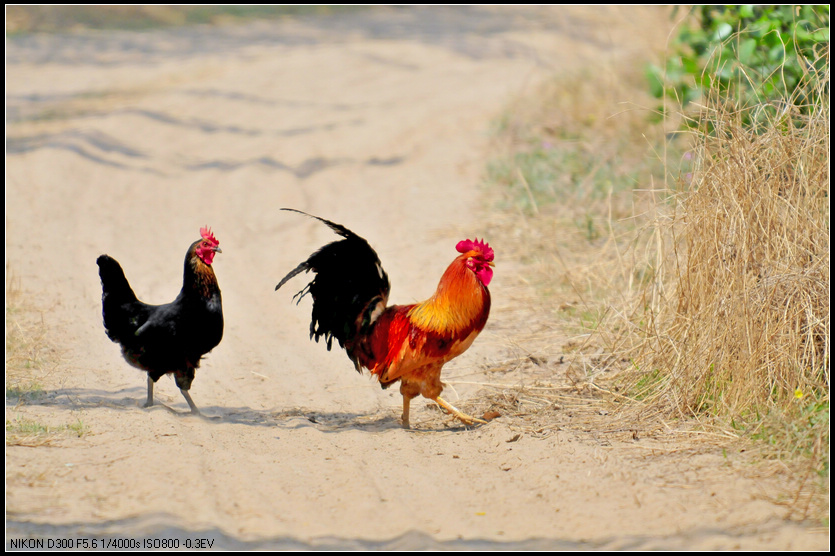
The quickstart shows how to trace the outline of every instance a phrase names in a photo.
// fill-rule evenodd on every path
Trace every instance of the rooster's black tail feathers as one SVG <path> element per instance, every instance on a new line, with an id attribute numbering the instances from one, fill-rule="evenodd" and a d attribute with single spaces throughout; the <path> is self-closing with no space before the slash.
<path id="1" fill-rule="evenodd" d="M 313 305 L 310 332 L 311 338 L 318 341 L 323 335 L 329 350 L 335 337 L 341 347 L 352 341 L 364 323 L 363 316 L 371 300 L 385 304 L 390 290 L 389 279 L 382 267 L 377 254 L 367 241 L 342 225 L 293 209 L 281 209 L 300 213 L 323 222 L 344 239 L 327 244 L 315 252 L 286 275 L 276 286 L 276 291 L 289 280 L 304 271 L 313 271 L 316 275 L 312 281 L 294 297 L 299 299 L 308 293 L 313 297 Z"/>

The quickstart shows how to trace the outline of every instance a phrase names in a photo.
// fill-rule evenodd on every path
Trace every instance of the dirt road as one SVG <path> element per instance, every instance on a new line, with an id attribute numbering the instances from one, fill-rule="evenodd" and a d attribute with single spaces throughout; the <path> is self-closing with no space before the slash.
<path id="1" fill-rule="evenodd" d="M 39 380 L 44 393 L 22 400 L 6 397 L 6 425 L 27 421 L 61 428 L 78 422 L 82 434 L 65 434 L 42 446 L 6 445 L 6 548 L 20 538 L 164 540 L 195 548 L 201 538 L 216 548 L 507 548 L 826 549 L 829 535 L 783 519 L 787 511 L 770 500 L 769 483 L 747 477 L 743 464 L 719 450 L 688 452 L 657 439 L 614 441 L 567 427 L 530 435 L 508 416 L 472 430 L 459 426 L 422 401 L 414 404 L 411 432 L 399 427 L 400 395 L 356 374 L 345 355 L 308 341 L 309 301 L 296 307 L 289 298 L 306 283 L 301 277 L 274 293 L 277 280 L 333 235 L 314 221 L 278 209 L 290 206 L 340 222 L 372 242 L 393 282 L 392 302 L 407 303 L 430 296 L 461 238 L 483 235 L 490 219 L 479 188 L 491 123 L 510 97 L 569 67 L 630 55 L 606 39 L 612 22 L 631 27 L 642 40 L 659 29 L 641 29 L 640 17 L 578 9 L 425 8 L 377 10 L 330 18 L 129 33 L 113 32 L 7 39 L 6 272 L 17 279 L 29 302 L 40 310 L 59 363 Z M 106 252 L 121 262 L 139 298 L 156 304 L 172 300 L 181 286 L 183 255 L 203 224 L 212 226 L 223 250 L 214 265 L 223 293 L 226 327 L 223 342 L 204 360 L 190 393 L 208 418 L 193 418 L 171 379 L 160 380 L 155 407 L 144 410 L 145 377 L 126 364 L 102 330 L 96 256 Z M 503 237 L 488 237 L 497 259 L 491 320 L 470 351 L 445 367 L 450 399 L 473 412 L 484 410 L 482 382 L 524 383 L 525 369 L 497 378 L 490 366 L 525 351 L 513 291 L 520 287 L 519 268 L 503 262 Z"/>

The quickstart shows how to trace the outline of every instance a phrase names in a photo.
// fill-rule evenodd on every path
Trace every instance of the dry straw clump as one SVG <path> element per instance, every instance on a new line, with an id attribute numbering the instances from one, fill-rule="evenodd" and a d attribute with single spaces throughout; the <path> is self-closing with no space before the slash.
<path id="1" fill-rule="evenodd" d="M 643 299 L 646 323 L 634 362 L 639 373 L 632 375 L 632 393 L 651 392 L 653 406 L 666 408 L 667 414 L 716 418 L 717 424 L 764 438 L 782 450 L 814 452 L 822 459 L 828 451 L 829 397 L 829 76 L 827 63 L 823 71 L 809 77 L 817 81 L 817 101 L 798 110 L 796 104 L 766 104 L 752 108 L 736 108 L 714 98 L 703 110 L 692 180 L 673 200 L 670 225 L 657 233 L 668 251 Z M 766 124 L 752 125 L 743 122 L 762 121 L 762 114 L 770 114 Z M 829 463 L 823 459 L 818 465 L 824 469 Z"/>

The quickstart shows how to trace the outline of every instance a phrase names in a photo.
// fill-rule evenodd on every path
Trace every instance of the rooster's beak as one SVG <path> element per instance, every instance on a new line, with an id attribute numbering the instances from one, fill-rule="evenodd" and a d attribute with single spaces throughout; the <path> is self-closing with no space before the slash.
<path id="1" fill-rule="evenodd" d="M 492 267 L 496 266 L 495 265 L 493 261 L 489 261 L 487 264 Z"/>
<path id="2" fill-rule="evenodd" d="M 222 250 L 218 247 L 214 247 L 213 250 L 214 251 L 217 253 L 222 253 Z"/>

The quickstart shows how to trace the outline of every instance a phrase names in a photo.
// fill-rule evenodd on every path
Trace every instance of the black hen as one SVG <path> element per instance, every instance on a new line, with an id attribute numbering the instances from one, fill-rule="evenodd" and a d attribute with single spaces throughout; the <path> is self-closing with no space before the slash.
<path id="1" fill-rule="evenodd" d="M 201 358 L 220 343 L 223 333 L 223 323 L 221 293 L 211 264 L 215 253 L 220 253 L 219 243 L 209 229 L 201 228 L 201 238 L 190 245 L 185 257 L 183 285 L 181 292 L 173 302 L 162 305 L 150 305 L 139 301 L 131 288 L 119 263 L 107 255 L 101 255 L 97 260 L 103 289 L 102 302 L 103 321 L 108 337 L 121 345 L 123 356 L 128 363 L 148 373 L 148 396 L 144 407 L 153 406 L 153 384 L 163 375 L 173 373 L 177 384 L 193 413 L 200 413 L 188 393 Z"/>
<path id="2" fill-rule="evenodd" d="M 324 336 L 329 351 L 334 337 L 343 349 L 348 345 L 347 352 L 357 371 L 361 373 L 361 366 L 352 348 L 356 338 L 367 333 L 376 316 L 375 310 L 381 311 L 385 309 L 391 285 L 376 253 L 366 240 L 339 224 L 294 209 L 284 208 L 280 210 L 297 212 L 321 221 L 345 239 L 333 242 L 324 246 L 286 275 L 274 289 L 277 290 L 293 277 L 304 271 L 312 271 L 317 275 L 305 288 L 294 296 L 298 303 L 309 292 L 314 301 L 309 336 L 318 342 L 320 336 Z M 315 303 L 324 297 L 328 302 Z"/>

